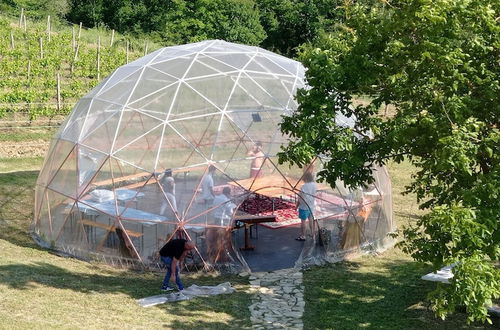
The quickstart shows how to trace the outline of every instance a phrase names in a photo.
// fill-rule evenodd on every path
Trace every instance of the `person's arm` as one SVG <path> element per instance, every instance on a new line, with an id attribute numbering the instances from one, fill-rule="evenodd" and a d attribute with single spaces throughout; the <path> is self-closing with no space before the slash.
<path id="1" fill-rule="evenodd" d="M 174 260 L 176 260 L 176 263 L 180 263 L 184 262 L 184 260 L 188 252 L 188 250 L 184 250 L 179 259 L 180 260 L 175 259 L 175 258 L 174 256 Z M 173 269 L 172 272 L 174 271 Z M 174 280 L 176 279 L 175 277 Z"/>
<path id="2" fill-rule="evenodd" d="M 185 258 L 186 254 L 187 256 L 188 250 L 184 250 L 179 260 L 181 262 L 183 262 Z"/>
<path id="3" fill-rule="evenodd" d="M 296 194 L 296 208 L 298 209 L 300 204 L 300 200 L 302 197 L 302 187 L 298 194 Z"/>

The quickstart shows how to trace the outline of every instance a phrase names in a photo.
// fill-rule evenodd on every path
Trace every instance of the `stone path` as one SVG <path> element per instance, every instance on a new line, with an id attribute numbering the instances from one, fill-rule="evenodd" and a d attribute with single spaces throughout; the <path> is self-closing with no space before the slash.
<path id="1" fill-rule="evenodd" d="M 250 290 L 253 294 L 252 303 L 249 307 L 251 313 L 252 329 L 303 329 L 302 317 L 305 306 L 302 281 L 302 272 L 294 269 L 286 269 L 271 272 L 253 273 L 249 276 L 251 286 Z"/>

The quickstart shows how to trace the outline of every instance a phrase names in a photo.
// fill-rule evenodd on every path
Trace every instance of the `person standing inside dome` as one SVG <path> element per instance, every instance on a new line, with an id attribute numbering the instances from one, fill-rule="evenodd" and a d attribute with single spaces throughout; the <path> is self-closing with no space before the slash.
<path id="1" fill-rule="evenodd" d="M 257 141 L 254 146 L 252 150 L 250 150 L 247 154 L 247 156 L 254 157 L 255 157 L 252 161 L 250 167 L 250 178 L 256 178 L 262 176 L 261 168 L 265 160 L 265 155 L 263 151 L 262 150 L 262 142 L 258 141 Z"/>
<path id="2" fill-rule="evenodd" d="M 313 217 L 312 213 L 315 208 L 315 197 L 317 188 L 315 183 L 313 174 L 309 171 L 304 174 L 303 179 L 304 183 L 301 188 L 298 197 L 297 202 L 298 214 L 301 221 L 301 232 L 300 236 L 295 239 L 301 241 L 305 241 L 306 225 L 306 221 L 310 219 L 312 225 Z"/>
<path id="3" fill-rule="evenodd" d="M 212 204 L 215 197 L 215 194 L 213 190 L 214 186 L 213 174 L 215 173 L 216 167 L 212 165 L 210 165 L 208 169 L 208 172 L 203 179 L 201 185 L 201 190 L 202 188 L 201 194 L 204 201 L 204 203 L 206 207 L 210 207 Z"/>
<path id="4" fill-rule="evenodd" d="M 228 227 L 231 223 L 233 213 L 236 206 L 231 200 L 231 187 L 224 187 L 222 193 L 216 196 L 213 202 L 215 208 L 213 211 L 213 220 L 210 221 L 211 226 L 206 228 L 207 248 L 208 261 L 214 263 L 227 260 L 227 252 L 231 247 L 230 231 Z"/>
<path id="5" fill-rule="evenodd" d="M 161 183 L 166 199 L 162 198 L 162 204 L 160 210 L 160 214 L 165 216 L 169 220 L 175 220 L 177 217 L 177 205 L 175 195 L 175 181 L 172 176 L 172 172 L 170 168 L 164 171 L 164 175 L 162 178 Z"/>
<path id="6" fill-rule="evenodd" d="M 224 187 L 222 193 L 222 194 L 216 196 L 212 205 L 217 206 L 213 212 L 214 219 L 216 220 L 216 225 L 224 226 L 228 226 L 231 220 L 232 215 L 236 206 L 233 202 L 230 201 L 231 195 L 231 187 Z"/>
<path id="7" fill-rule="evenodd" d="M 176 199 L 174 193 L 174 186 L 170 185 L 166 185 L 164 189 L 165 197 L 166 195 L 166 200 L 163 200 L 161 205 L 160 214 L 166 217 L 167 220 L 176 220 L 177 218 L 178 213 Z"/>
<path id="8" fill-rule="evenodd" d="M 166 169 L 162 178 L 162 185 L 164 189 L 168 189 L 166 188 L 171 187 L 172 192 L 175 196 L 175 181 L 172 175 L 172 170 L 170 169 Z"/>

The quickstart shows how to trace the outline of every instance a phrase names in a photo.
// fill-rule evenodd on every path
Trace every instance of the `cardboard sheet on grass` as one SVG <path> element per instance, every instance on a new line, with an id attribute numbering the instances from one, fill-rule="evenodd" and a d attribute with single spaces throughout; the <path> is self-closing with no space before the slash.
<path id="1" fill-rule="evenodd" d="M 192 285 L 189 287 L 184 289 L 182 293 L 178 292 L 174 292 L 153 296 L 148 297 L 137 300 L 138 304 L 144 307 L 148 307 L 169 302 L 173 302 L 185 300 L 189 300 L 196 297 L 205 296 L 209 296 L 223 294 L 233 293 L 235 290 L 228 281 L 215 286 L 202 286 Z"/>

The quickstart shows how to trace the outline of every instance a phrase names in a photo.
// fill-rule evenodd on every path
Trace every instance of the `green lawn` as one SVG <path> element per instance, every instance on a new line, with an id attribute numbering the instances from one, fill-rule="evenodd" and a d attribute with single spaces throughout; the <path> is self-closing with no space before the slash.
<path id="1" fill-rule="evenodd" d="M 157 293 L 163 274 L 120 270 L 106 266 L 58 256 L 38 247 L 28 235 L 29 223 L 32 216 L 33 189 L 42 159 L 37 158 L 10 160 L 0 159 L 0 328 L 148 328 L 223 328 L 238 329 L 251 327 L 248 308 L 251 303 L 251 296 L 247 293 L 248 279 L 236 276 L 185 275 L 186 284 L 217 284 L 229 280 L 238 289 L 236 293 L 144 308 L 138 306 L 134 300 Z M 304 318 L 305 329 L 354 329 L 362 327 L 374 329 L 434 329 L 479 328 L 466 325 L 464 314 L 458 314 L 445 321 L 437 320 L 426 306 L 425 297 L 435 284 L 419 280 L 420 276 L 431 270 L 429 266 L 417 264 L 397 249 L 392 249 L 379 256 L 367 256 L 352 261 L 310 269 L 304 272 L 306 308 Z M 409 223 L 421 214 L 410 196 L 398 196 L 412 169 L 406 164 L 390 166 L 394 184 L 394 211 L 398 224 Z"/>
<path id="2" fill-rule="evenodd" d="M 48 141 L 53 137 L 56 132 L 55 128 L 44 129 L 40 129 L 32 128 L 27 127 L 27 128 L 14 129 L 6 130 L 0 130 L 0 141 L 18 142 L 25 141 L 41 140 Z"/>
<path id="3" fill-rule="evenodd" d="M 195 274 L 185 277 L 185 284 L 214 285 L 229 280 L 238 291 L 234 294 L 217 296 L 146 308 L 139 307 L 135 300 L 147 296 L 158 294 L 163 273 L 140 272 L 114 269 L 105 265 L 89 263 L 71 258 L 63 258 L 38 247 L 28 235 L 29 222 L 32 216 L 33 191 L 38 171 L 11 171 L 20 163 L 29 168 L 41 166 L 41 159 L 35 158 L 12 161 L 0 162 L 8 173 L 0 173 L 0 329 L 9 328 L 181 328 L 244 328 L 250 326 L 248 306 L 252 297 L 246 293 L 248 286 L 248 279 L 235 276 L 219 277 Z"/>

